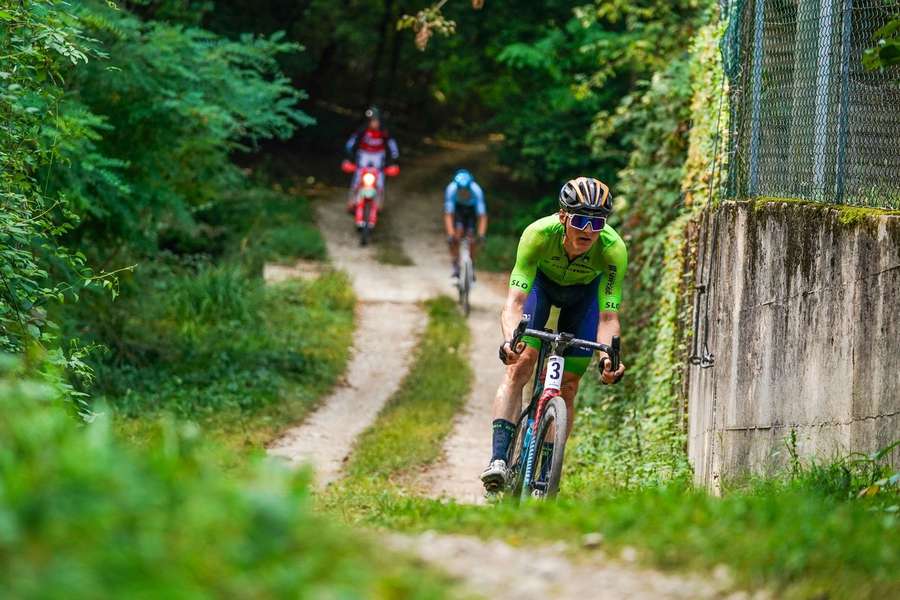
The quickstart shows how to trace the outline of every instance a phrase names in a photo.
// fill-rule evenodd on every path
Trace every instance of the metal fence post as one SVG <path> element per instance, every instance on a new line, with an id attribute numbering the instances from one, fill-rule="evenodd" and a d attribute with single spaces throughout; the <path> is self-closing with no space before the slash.
<path id="1" fill-rule="evenodd" d="M 824 199 L 826 188 L 825 182 L 826 164 L 828 156 L 828 137 L 829 133 L 828 120 L 831 80 L 831 61 L 832 31 L 834 23 L 834 11 L 833 2 L 841 0 L 822 0 L 819 9 L 819 27 L 817 43 L 817 68 L 815 92 L 813 159 L 813 192 L 820 200 Z"/>
<path id="2" fill-rule="evenodd" d="M 757 194 L 759 163 L 760 124 L 763 51 L 764 7 L 764 0 L 755 0 L 754 7 L 753 50 L 752 80 L 751 123 L 749 179 L 747 193 L 749 197 Z"/>
<path id="3" fill-rule="evenodd" d="M 841 79 L 836 162 L 835 191 L 835 202 L 841 205 L 844 201 L 845 190 L 846 148 L 848 138 L 849 116 L 849 73 L 851 49 L 852 21 L 852 15 L 853 5 L 852 0 L 843 0 L 841 51 Z"/>

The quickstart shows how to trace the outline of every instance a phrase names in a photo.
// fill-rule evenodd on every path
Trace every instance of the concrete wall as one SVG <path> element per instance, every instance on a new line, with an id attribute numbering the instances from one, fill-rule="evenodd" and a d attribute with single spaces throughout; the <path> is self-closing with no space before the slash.
<path id="1" fill-rule="evenodd" d="M 717 248 L 710 294 L 710 350 L 716 355 L 714 368 L 691 367 L 688 383 L 688 450 L 697 481 L 716 490 L 721 481 L 748 473 L 768 473 L 782 467 L 788 459 L 785 442 L 793 428 L 801 456 L 827 458 L 853 451 L 871 452 L 900 438 L 900 216 L 863 216 L 853 223 L 840 223 L 857 213 L 821 206 L 788 202 L 724 203 L 710 221 L 718 220 Z"/>

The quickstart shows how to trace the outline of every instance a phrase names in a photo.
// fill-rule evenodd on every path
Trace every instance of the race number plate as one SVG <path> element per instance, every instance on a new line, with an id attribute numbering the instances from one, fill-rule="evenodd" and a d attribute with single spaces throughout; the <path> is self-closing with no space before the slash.
<path id="1" fill-rule="evenodd" d="M 562 381 L 564 364 L 564 358 L 557 356 L 549 356 L 547 363 L 547 372 L 545 382 L 545 389 L 549 389 L 560 390 Z"/>

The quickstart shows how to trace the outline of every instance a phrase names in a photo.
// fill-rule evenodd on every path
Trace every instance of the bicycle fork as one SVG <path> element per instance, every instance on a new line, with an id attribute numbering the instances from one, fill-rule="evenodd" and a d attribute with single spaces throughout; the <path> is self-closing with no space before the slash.
<path id="1" fill-rule="evenodd" d="M 547 360 L 547 370 L 544 385 L 544 389 L 539 399 L 533 423 L 529 423 L 529 429 L 526 438 L 527 457 L 522 489 L 522 494 L 525 495 L 531 486 L 536 458 L 536 451 L 538 444 L 538 428 L 541 421 L 546 404 L 554 397 L 560 394 L 564 364 L 564 358 L 553 353 Z"/>

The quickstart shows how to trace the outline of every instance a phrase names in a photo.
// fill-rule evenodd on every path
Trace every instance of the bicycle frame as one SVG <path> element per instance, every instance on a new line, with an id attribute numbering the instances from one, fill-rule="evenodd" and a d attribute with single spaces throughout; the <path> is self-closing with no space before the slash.
<path id="1" fill-rule="evenodd" d="M 523 336 L 537 337 L 541 343 L 533 381 L 534 386 L 529 404 L 520 415 L 520 422 L 525 419 L 526 428 L 519 451 L 519 469 L 524 469 L 522 480 L 522 495 L 526 496 L 533 485 L 535 465 L 537 460 L 538 428 L 545 408 L 552 399 L 560 395 L 565 363 L 564 355 L 571 348 L 575 347 L 606 352 L 609 356 L 614 370 L 618 368 L 619 360 L 619 338 L 614 336 L 609 345 L 574 338 L 573 334 L 563 333 L 553 333 L 550 329 L 537 330 L 527 329 L 527 320 L 523 320 L 517 328 L 511 346 L 515 347 Z"/>
<path id="2" fill-rule="evenodd" d="M 524 439 L 523 450 L 527 451 L 523 481 L 523 491 L 531 488 L 534 477 L 534 469 L 536 460 L 537 437 L 537 429 L 547 403 L 553 398 L 560 395 L 565 362 L 564 357 L 559 354 L 554 343 L 548 354 L 546 346 L 543 342 L 540 349 L 544 356 L 536 365 L 535 386 L 529 408 L 533 410 L 533 414 L 529 414 L 528 425 Z M 541 387 L 537 388 L 542 371 L 545 375 Z"/>

